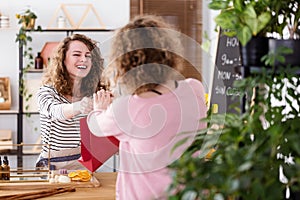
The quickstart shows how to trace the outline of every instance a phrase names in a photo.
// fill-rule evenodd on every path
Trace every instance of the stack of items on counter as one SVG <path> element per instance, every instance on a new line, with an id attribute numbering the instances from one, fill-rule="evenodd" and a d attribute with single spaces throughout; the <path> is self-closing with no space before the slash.
<path id="1" fill-rule="evenodd" d="M 85 182 L 90 181 L 92 176 L 88 171 L 89 170 L 78 170 L 69 172 L 65 169 L 61 169 L 57 171 L 60 173 L 56 174 L 55 172 L 56 171 L 50 168 L 50 173 L 49 182 L 52 183 L 69 183 L 73 181 L 80 181 Z"/>

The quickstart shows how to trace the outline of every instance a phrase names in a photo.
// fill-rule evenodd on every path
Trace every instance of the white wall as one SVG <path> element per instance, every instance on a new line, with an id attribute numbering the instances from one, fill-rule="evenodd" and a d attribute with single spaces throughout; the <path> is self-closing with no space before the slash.
<path id="1" fill-rule="evenodd" d="M 203 51 L 203 56 L 202 54 L 203 62 L 202 71 L 204 84 L 206 84 L 209 91 L 208 91 L 209 93 L 211 89 L 213 72 L 215 60 L 216 51 L 218 39 L 218 34 L 215 30 L 215 25 L 214 18 L 218 12 L 208 9 L 208 0 L 203 0 L 203 5 L 202 9 L 203 17 L 203 31 L 202 35 L 204 36 L 205 34 L 209 35 L 207 39 L 203 38 L 203 42 L 209 42 L 210 44 L 208 51 Z"/>

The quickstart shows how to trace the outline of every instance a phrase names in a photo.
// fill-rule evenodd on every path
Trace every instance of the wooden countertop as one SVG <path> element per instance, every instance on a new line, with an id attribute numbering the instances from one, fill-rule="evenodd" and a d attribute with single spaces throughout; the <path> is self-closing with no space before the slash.
<path id="1" fill-rule="evenodd" d="M 95 173 L 94 175 L 99 181 L 101 185 L 100 187 L 76 187 L 76 191 L 74 192 L 68 192 L 52 195 L 47 197 L 39 198 L 45 200 L 49 199 L 54 200 L 77 200 L 81 199 L 88 200 L 93 200 L 97 199 L 106 200 L 115 200 L 115 188 L 117 173 L 115 172 L 103 172 L 99 173 Z M 25 193 L 28 192 L 37 191 L 39 190 L 30 189 L 30 190 L 23 191 L 25 190 L 18 191 L 10 190 L 0 190 L 0 196 L 4 195 L 13 194 Z"/>
<path id="2" fill-rule="evenodd" d="M 72 192 L 59 194 L 47 197 L 48 198 L 40 198 L 43 199 L 60 200 L 64 200 L 68 199 L 73 200 L 81 199 L 88 200 L 93 200 L 97 199 L 106 200 L 114 200 L 116 199 L 115 194 L 115 189 L 116 179 L 117 173 L 111 172 L 104 172 L 102 173 L 95 173 L 95 175 L 99 181 L 101 185 L 100 187 L 94 188 L 76 188 L 76 192 Z"/>

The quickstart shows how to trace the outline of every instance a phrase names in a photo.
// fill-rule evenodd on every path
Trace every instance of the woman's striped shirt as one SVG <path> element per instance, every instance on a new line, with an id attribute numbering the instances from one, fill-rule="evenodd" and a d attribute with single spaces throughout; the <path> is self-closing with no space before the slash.
<path id="1" fill-rule="evenodd" d="M 42 143 L 50 146 L 51 151 L 58 151 L 64 149 L 76 148 L 80 146 L 80 127 L 79 122 L 80 118 L 84 117 L 86 115 L 78 115 L 70 119 L 66 119 L 63 113 L 62 108 L 64 104 L 70 104 L 71 102 L 57 92 L 55 88 L 46 85 L 40 87 L 37 95 L 40 115 L 41 131 Z M 47 152 L 49 151 L 48 146 L 43 146 L 42 151 Z"/>

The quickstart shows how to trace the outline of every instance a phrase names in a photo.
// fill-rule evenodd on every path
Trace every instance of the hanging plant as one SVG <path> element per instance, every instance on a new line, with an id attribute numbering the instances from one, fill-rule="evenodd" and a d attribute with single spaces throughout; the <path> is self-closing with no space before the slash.
<path id="1" fill-rule="evenodd" d="M 14 41 L 19 43 L 19 47 L 23 46 L 27 46 L 27 43 L 32 41 L 32 37 L 26 33 L 34 30 L 35 26 L 35 22 L 37 18 L 37 16 L 34 12 L 29 9 L 28 9 L 23 12 L 15 15 L 18 20 L 18 24 L 20 24 L 21 25 L 18 33 L 17 34 L 16 41 Z M 39 26 L 38 25 L 37 30 L 41 30 L 41 27 Z"/>
<path id="2" fill-rule="evenodd" d="M 19 48 L 23 48 L 23 57 L 25 60 L 26 65 L 25 65 L 22 70 L 23 76 L 34 64 L 34 57 L 32 51 L 32 47 L 29 46 L 29 43 L 32 42 L 32 38 L 30 34 L 31 32 L 35 30 L 35 24 L 37 17 L 37 16 L 33 11 L 28 8 L 24 12 L 16 14 L 16 18 L 18 19 L 18 23 L 20 26 L 18 33 L 16 34 L 16 38 L 15 42 L 19 43 Z M 29 101 L 32 97 L 33 95 L 32 94 L 28 94 L 25 84 L 24 78 L 23 77 L 20 81 L 20 86 L 19 91 L 21 95 L 25 98 L 25 101 Z M 41 26 L 37 26 L 36 32 L 37 31 L 42 31 Z M 28 106 L 24 109 L 27 110 L 29 109 Z"/>

